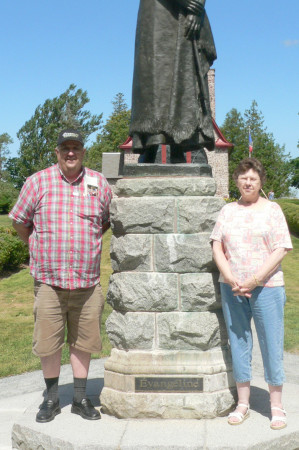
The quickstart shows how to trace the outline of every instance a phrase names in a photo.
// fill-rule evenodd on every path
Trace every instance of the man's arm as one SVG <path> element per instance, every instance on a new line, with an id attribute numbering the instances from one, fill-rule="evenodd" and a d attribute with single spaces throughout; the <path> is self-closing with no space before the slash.
<path id="1" fill-rule="evenodd" d="M 102 228 L 102 234 L 104 234 L 110 227 L 110 221 L 108 222 L 103 223 Z"/>
<path id="2" fill-rule="evenodd" d="M 18 235 L 22 241 L 28 244 L 29 238 L 33 230 L 33 228 L 32 226 L 28 227 L 24 225 L 17 223 L 14 219 L 13 222 L 13 226 L 16 231 L 17 231 Z"/>

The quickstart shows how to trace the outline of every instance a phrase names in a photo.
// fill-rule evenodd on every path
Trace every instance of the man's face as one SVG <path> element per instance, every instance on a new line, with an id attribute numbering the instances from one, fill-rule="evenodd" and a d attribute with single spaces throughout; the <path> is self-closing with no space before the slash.
<path id="1" fill-rule="evenodd" d="M 83 147 L 79 142 L 70 140 L 63 143 L 55 149 L 59 166 L 63 173 L 67 176 L 72 176 L 79 175 L 82 167 L 82 163 L 84 156 L 86 150 Z"/>

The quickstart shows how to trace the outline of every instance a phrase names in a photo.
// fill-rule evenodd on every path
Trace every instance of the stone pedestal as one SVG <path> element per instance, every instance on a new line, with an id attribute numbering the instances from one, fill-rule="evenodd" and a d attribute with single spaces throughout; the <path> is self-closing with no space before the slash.
<path id="1" fill-rule="evenodd" d="M 170 166 L 161 173 L 160 167 L 155 173 L 154 167 L 142 175 L 142 165 L 138 165 L 134 174 L 134 168 L 130 167 L 130 176 L 117 182 L 111 208 L 111 221 L 113 233 L 111 244 L 112 275 L 110 281 L 107 300 L 114 310 L 107 320 L 106 327 L 109 338 L 114 348 L 105 365 L 105 384 L 101 396 L 103 411 L 121 418 L 211 418 L 226 414 L 234 403 L 234 384 L 231 374 L 231 363 L 227 345 L 227 336 L 221 308 L 217 269 L 213 261 L 209 237 L 218 213 L 224 202 L 221 198 L 214 197 L 216 188 L 214 179 L 208 176 L 198 176 L 199 171 L 185 166 L 189 173 L 185 177 L 182 165 Z"/>

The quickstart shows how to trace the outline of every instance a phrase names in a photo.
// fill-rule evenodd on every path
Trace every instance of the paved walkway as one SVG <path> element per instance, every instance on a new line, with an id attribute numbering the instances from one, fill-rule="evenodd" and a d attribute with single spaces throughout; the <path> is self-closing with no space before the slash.
<path id="1" fill-rule="evenodd" d="M 269 426 L 269 398 L 266 385 L 262 377 L 262 365 L 258 346 L 254 345 L 253 370 L 254 375 L 251 398 L 251 417 L 240 426 L 234 427 L 227 425 L 225 417 L 211 420 L 156 420 L 152 419 L 136 420 L 117 419 L 104 414 L 101 421 L 92 422 L 84 420 L 80 417 L 70 413 L 72 394 L 72 373 L 69 365 L 62 367 L 60 382 L 60 396 L 62 411 L 52 422 L 45 424 L 35 423 L 35 416 L 43 397 L 44 384 L 41 371 L 0 379 L 0 450 L 12 449 L 11 439 L 12 431 L 15 439 L 29 443 L 25 448 L 34 450 L 67 449 L 87 449 L 156 450 L 163 449 L 167 450 L 234 449 L 290 450 L 299 448 L 299 356 L 285 353 L 285 366 L 287 382 L 284 387 L 284 404 L 288 414 L 288 426 L 282 431 L 272 431 Z M 99 406 L 99 393 L 103 385 L 104 359 L 92 360 L 90 371 L 87 392 L 95 405 Z"/>

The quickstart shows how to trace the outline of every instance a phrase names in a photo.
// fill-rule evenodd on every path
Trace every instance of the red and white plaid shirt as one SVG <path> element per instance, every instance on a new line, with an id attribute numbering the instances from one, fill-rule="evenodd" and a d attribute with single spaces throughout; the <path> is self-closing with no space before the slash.
<path id="1" fill-rule="evenodd" d="M 57 164 L 30 176 L 24 184 L 16 204 L 8 216 L 18 223 L 29 227 L 33 225 L 33 231 L 29 239 L 30 261 L 30 273 L 37 280 L 47 284 L 67 289 L 87 288 L 97 284 L 100 279 L 100 263 L 102 247 L 102 230 L 103 224 L 109 221 L 109 207 L 112 195 L 110 187 L 106 179 L 102 174 L 84 167 L 81 173 L 75 181 L 71 183 L 65 178 Z"/>

